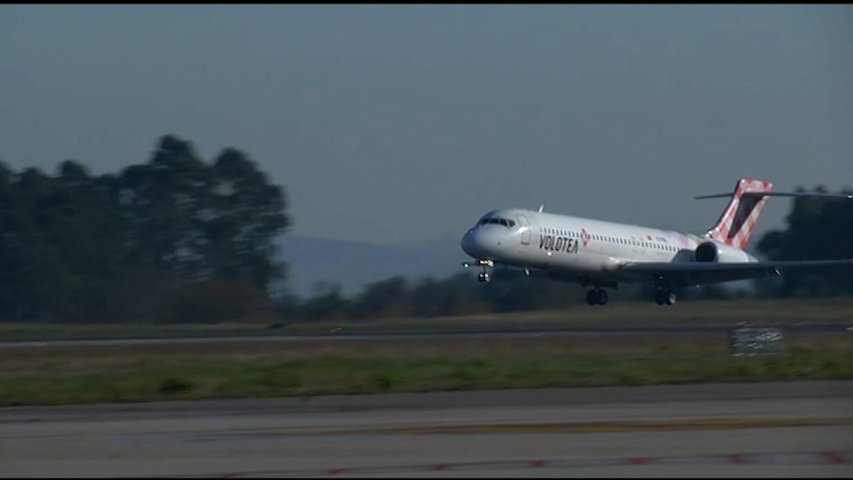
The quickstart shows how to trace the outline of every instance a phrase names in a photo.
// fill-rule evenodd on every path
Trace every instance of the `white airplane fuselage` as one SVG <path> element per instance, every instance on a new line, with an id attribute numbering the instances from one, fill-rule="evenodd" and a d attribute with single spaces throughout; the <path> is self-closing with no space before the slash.
<path id="1" fill-rule="evenodd" d="M 607 303 L 607 293 L 602 287 L 616 288 L 620 282 L 649 282 L 655 285 L 655 303 L 671 305 L 676 301 L 675 289 L 682 287 L 780 275 L 786 270 L 844 268 L 853 267 L 853 259 L 802 260 L 761 262 L 744 251 L 766 201 L 772 196 L 852 200 L 852 194 L 832 195 L 795 192 L 770 193 L 772 182 L 744 177 L 738 180 L 731 194 L 714 194 L 695 198 L 729 198 L 729 202 L 715 224 L 702 236 L 660 229 L 543 212 L 512 208 L 490 211 L 462 236 L 461 247 L 483 270 L 478 277 L 481 282 L 490 282 L 489 268 L 497 264 L 523 268 L 527 274 L 544 273 L 551 278 L 594 285 L 587 295 L 589 305 L 603 305 Z"/>
<path id="2" fill-rule="evenodd" d="M 713 241 L 718 251 L 718 262 L 757 262 L 754 257 L 743 251 L 705 237 L 653 228 L 522 209 L 503 209 L 489 212 L 464 234 L 461 243 L 462 250 L 475 259 L 519 267 L 575 276 L 584 283 L 609 283 L 643 281 L 644 277 L 620 270 L 621 266 L 629 262 L 694 262 L 696 249 L 701 244 Z"/>

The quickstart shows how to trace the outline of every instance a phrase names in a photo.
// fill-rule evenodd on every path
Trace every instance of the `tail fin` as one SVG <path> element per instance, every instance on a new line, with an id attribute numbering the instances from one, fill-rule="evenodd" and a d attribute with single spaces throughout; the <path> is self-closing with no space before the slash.
<path id="1" fill-rule="evenodd" d="M 765 181 L 746 178 L 738 181 L 729 203 L 714 227 L 709 230 L 705 235 L 713 239 L 740 249 L 745 248 L 759 216 L 768 198 L 760 193 L 771 191 L 772 183 Z"/>

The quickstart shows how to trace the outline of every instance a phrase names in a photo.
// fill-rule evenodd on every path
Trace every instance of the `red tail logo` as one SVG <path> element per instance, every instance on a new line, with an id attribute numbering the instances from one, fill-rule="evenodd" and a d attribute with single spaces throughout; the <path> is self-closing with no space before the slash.
<path id="1" fill-rule="evenodd" d="M 769 192 L 772 187 L 771 182 L 746 178 L 738 181 L 729 203 L 714 227 L 706 233 L 713 239 L 740 249 L 745 248 L 759 216 L 768 198 L 756 195 L 743 195 L 747 193 L 754 193 Z"/>

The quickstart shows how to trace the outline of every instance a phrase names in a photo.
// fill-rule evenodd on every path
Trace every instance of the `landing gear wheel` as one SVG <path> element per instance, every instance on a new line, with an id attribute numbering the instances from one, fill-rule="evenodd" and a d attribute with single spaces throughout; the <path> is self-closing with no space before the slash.
<path id="1" fill-rule="evenodd" d="M 665 289 L 658 289 L 655 294 L 655 302 L 659 305 L 672 305 L 676 303 L 677 297 L 675 293 Z"/>
<path id="2" fill-rule="evenodd" d="M 608 295 L 606 291 L 601 289 L 593 289 L 588 291 L 587 295 L 586 300 L 589 305 L 605 305 L 608 300 Z"/>
<path id="3" fill-rule="evenodd" d="M 478 276 L 478 280 L 481 282 L 488 282 L 491 280 L 490 276 L 488 272 L 481 272 Z"/>
<path id="4" fill-rule="evenodd" d="M 586 302 L 587 300 L 588 305 L 594 305 L 598 304 L 598 297 L 596 293 L 596 290 L 589 290 L 586 297 Z"/>

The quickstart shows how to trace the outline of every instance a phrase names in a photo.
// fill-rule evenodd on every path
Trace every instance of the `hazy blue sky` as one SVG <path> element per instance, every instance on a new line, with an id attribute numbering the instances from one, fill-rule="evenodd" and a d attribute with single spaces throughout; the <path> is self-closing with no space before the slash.
<path id="1" fill-rule="evenodd" d="M 460 235 L 482 212 L 498 207 L 519 206 L 607 219 L 701 231 L 716 221 L 724 200 L 693 201 L 693 195 L 730 190 L 742 175 L 770 179 L 780 189 L 824 184 L 833 190 L 853 185 L 853 5 L 674 6 L 578 5 L 527 6 L 139 5 L 135 6 L 5 5 L 0 6 L 0 158 L 15 168 L 36 165 L 52 172 L 60 161 L 73 157 L 101 174 L 148 160 L 157 138 L 169 132 L 191 141 L 207 160 L 228 145 L 247 151 L 288 193 L 296 233 L 385 244 Z M 788 201 L 774 198 L 765 209 L 759 232 L 782 225 Z"/>

